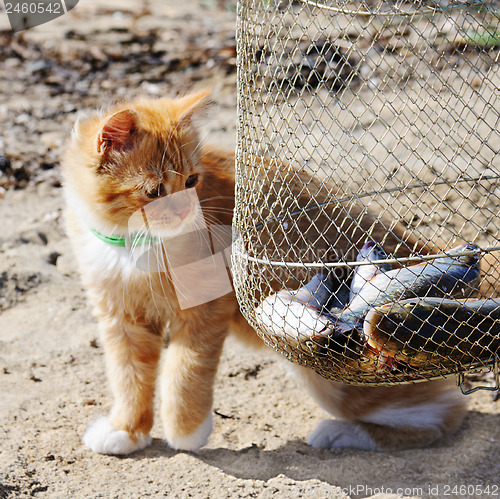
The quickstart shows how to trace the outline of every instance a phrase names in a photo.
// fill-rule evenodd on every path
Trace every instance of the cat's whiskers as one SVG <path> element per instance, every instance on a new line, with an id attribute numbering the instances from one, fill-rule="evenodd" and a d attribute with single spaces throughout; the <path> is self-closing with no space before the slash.
<path id="1" fill-rule="evenodd" d="M 158 256 L 155 249 L 155 264 L 159 263 L 157 275 L 158 274 L 157 280 L 161 291 L 161 293 L 156 292 L 156 287 L 153 282 L 153 275 L 151 272 L 149 276 L 148 282 L 150 289 L 153 302 L 158 313 L 160 313 L 157 301 L 158 298 L 163 305 L 167 305 L 170 311 L 174 310 L 169 300 L 164 300 L 167 296 L 167 291 L 164 284 L 165 277 L 167 282 L 171 283 L 170 275 L 167 270 L 164 258 L 161 258 L 158 263 Z M 148 260 L 151 256 L 150 250 L 148 253 Z M 163 244 L 160 238 L 160 244 L 163 249 Z"/>
<path id="2" fill-rule="evenodd" d="M 218 216 L 221 213 L 212 214 L 205 211 L 204 213 L 204 217 L 207 224 L 214 225 L 226 225 L 221 222 Z M 227 213 L 228 214 L 230 213 L 228 212 L 220 212 L 223 214 Z"/>
<path id="3" fill-rule="evenodd" d="M 167 249 L 165 245 L 165 235 L 161 233 L 161 228 L 158 224 L 152 233 L 150 228 L 143 234 L 147 236 L 145 247 L 147 254 L 147 266 L 148 272 L 147 281 L 156 310 L 160 314 L 160 308 L 158 302 L 169 307 L 169 311 L 173 311 L 173 307 L 168 299 L 169 289 L 165 286 L 168 284 L 173 286 L 173 282 L 170 274 L 172 266 L 169 262 Z M 157 274 L 157 280 L 153 282 L 153 274 Z M 136 246 L 140 243 L 137 241 Z"/>
<path id="4" fill-rule="evenodd" d="M 163 296 L 156 292 L 153 280 L 153 273 L 151 270 L 148 270 L 146 279 L 149 289 L 151 292 L 151 298 L 156 311 L 160 316 L 161 314 L 160 306 L 158 305 L 158 301 L 164 305 L 165 305 L 165 301 Z M 151 254 L 148 250 L 147 257 L 147 264 L 149 269 L 151 265 L 150 258 Z M 171 305 L 167 303 L 169 306 Z"/>
<path id="5" fill-rule="evenodd" d="M 224 199 L 229 200 L 233 200 L 234 198 L 234 196 L 228 196 L 216 195 L 218 196 L 213 196 L 202 199 L 199 200 L 199 203 L 202 204 L 210 201 L 217 200 L 222 200 Z M 233 210 L 230 208 L 224 208 L 231 211 Z M 212 207 L 208 207 L 207 209 L 211 208 Z M 219 208 L 223 208 L 221 207 L 216 207 Z"/>
<path id="6" fill-rule="evenodd" d="M 135 267 L 136 269 L 141 270 L 137 265 L 137 261 L 134 257 L 134 251 L 137 245 L 133 241 L 131 247 L 128 253 L 129 264 Z M 128 293 L 129 287 L 129 280 L 125 279 L 124 278 L 124 283 L 122 295 L 122 303 L 126 305 Z"/>
<path id="7" fill-rule="evenodd" d="M 166 251 L 159 233 L 159 228 L 157 234 L 151 234 L 151 231 L 148 229 L 147 233 L 144 231 L 148 238 L 145 243 L 144 253 L 146 256 L 146 269 L 143 271 L 147 274 L 146 279 L 151 295 L 152 300 L 158 315 L 161 315 L 161 308 L 158 303 L 168 306 L 171 312 L 173 309 L 171 304 L 167 299 L 167 290 L 164 285 L 164 279 L 166 278 L 167 282 L 171 281 L 166 265 L 164 255 Z M 154 274 L 157 274 L 157 281 L 160 287 L 160 293 L 156 289 L 157 287 L 153 281 Z M 139 243 L 138 241 L 135 246 L 137 247 Z"/>
<path id="8" fill-rule="evenodd" d="M 181 125 L 181 119 L 171 129 L 167 139 L 165 143 L 170 145 L 174 142 L 173 138 L 177 136 L 176 135 Z M 193 141 L 187 141 L 176 147 L 170 155 L 168 161 L 171 161 L 173 154 L 177 154 L 182 148 L 193 143 Z M 165 155 L 167 151 L 167 147 L 165 147 L 162 157 L 162 164 L 165 159 Z"/>
<path id="9" fill-rule="evenodd" d="M 218 208 L 211 208 L 209 209 L 205 209 L 203 210 L 207 218 L 208 217 L 209 217 L 213 220 L 218 220 L 219 216 L 222 215 L 232 215 L 234 210 L 230 209 Z M 221 224 L 220 219 L 217 224 Z"/>
<path id="10" fill-rule="evenodd" d="M 179 300 L 179 297 L 186 299 L 187 297 L 178 286 L 175 286 L 172 278 L 169 273 L 175 274 L 176 269 L 170 261 L 169 259 L 168 252 L 164 249 L 164 274 L 169 282 L 173 287 L 173 288 L 178 300 Z M 164 281 L 160 280 L 160 285 L 164 293 L 166 292 L 163 286 L 163 282 Z M 170 309 L 172 308 L 169 302 Z M 167 272 L 167 266 L 169 270 Z"/>
<path id="11" fill-rule="evenodd" d="M 150 242 L 150 246 L 153 251 L 149 252 L 148 256 L 152 257 L 151 253 L 154 253 L 155 262 L 159 275 L 158 277 L 161 293 L 156 292 L 152 286 L 153 299 L 155 298 L 164 299 L 168 292 L 165 286 L 166 281 L 173 287 L 178 299 L 181 297 L 187 299 L 188 297 L 179 288 L 174 286 L 171 273 L 175 273 L 175 270 L 178 266 L 169 257 L 168 249 L 165 245 L 165 235 L 160 233 L 161 231 L 160 227 L 157 227 L 157 233 L 153 236 L 157 239 L 155 243 Z M 201 211 L 191 223 L 196 228 L 200 229 L 205 227 L 205 223 Z M 203 230 L 195 230 L 196 237 L 200 238 L 200 245 L 211 244 L 205 238 Z M 172 306 L 169 302 L 168 304 L 172 311 Z"/>
<path id="12" fill-rule="evenodd" d="M 210 136 L 211 138 L 211 142 L 214 143 L 212 137 L 216 137 L 219 136 L 223 137 L 226 135 L 221 131 L 215 132 L 215 134 L 211 131 L 206 130 L 204 133 L 199 135 L 198 144 L 195 150 L 197 153 L 200 149 L 204 152 L 200 155 L 200 159 L 208 155 L 209 153 L 207 149 L 204 149 L 205 143 L 207 142 L 205 139 Z"/>
<path id="13" fill-rule="evenodd" d="M 232 228 L 230 234 L 224 235 L 224 232 L 219 231 L 210 229 L 210 231 L 213 243 L 214 243 L 214 247 L 218 248 L 222 248 L 225 250 L 231 247 L 232 239 Z M 217 226 L 221 226 L 221 224 L 215 219 L 213 224 L 206 224 L 210 227 Z M 226 226 L 222 225 L 222 227 L 232 227 L 230 226 Z"/>
<path id="14" fill-rule="evenodd" d="M 194 150 L 195 153 L 198 153 L 199 151 L 203 151 L 204 146 L 205 142 L 205 138 L 207 135 L 208 137 L 208 132 L 206 132 L 205 135 L 205 137 L 201 137 L 198 138 L 197 144 Z M 200 153 L 200 158 L 201 158 L 207 153 L 202 153 L 201 155 Z"/>

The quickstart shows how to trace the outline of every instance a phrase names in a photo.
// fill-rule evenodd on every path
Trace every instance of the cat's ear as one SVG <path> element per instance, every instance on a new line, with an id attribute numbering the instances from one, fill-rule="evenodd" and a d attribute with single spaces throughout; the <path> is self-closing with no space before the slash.
<path id="1" fill-rule="evenodd" d="M 212 90 L 206 90 L 192 94 L 186 95 L 178 100 L 179 110 L 179 125 L 190 125 L 194 115 L 203 111 L 207 107 L 208 101 L 208 97 Z"/>
<path id="2" fill-rule="evenodd" d="M 99 133 L 97 143 L 98 154 L 108 153 L 112 151 L 122 151 L 131 145 L 131 140 L 139 124 L 139 117 L 135 111 L 129 109 L 125 109 L 116 113 L 109 118 Z"/>

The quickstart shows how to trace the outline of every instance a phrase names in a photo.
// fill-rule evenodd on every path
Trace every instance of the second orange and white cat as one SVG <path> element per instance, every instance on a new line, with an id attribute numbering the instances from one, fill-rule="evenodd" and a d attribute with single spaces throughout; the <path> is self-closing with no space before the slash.
<path id="1" fill-rule="evenodd" d="M 212 429 L 213 385 L 224 341 L 230 330 L 254 346 L 261 346 L 260 340 L 240 314 L 234 293 L 227 293 L 214 300 L 188 308 L 180 306 L 174 287 L 165 248 L 147 234 L 154 219 L 162 226 L 160 237 L 177 236 L 173 254 L 189 259 L 194 250 L 192 240 L 178 236 L 203 227 L 205 222 L 230 226 L 234 204 L 234 157 L 232 153 L 201 144 L 192 118 L 204 107 L 207 92 L 176 99 L 140 100 L 122 104 L 104 113 L 77 122 L 62 168 L 67 209 L 67 228 L 79 265 L 80 271 L 98 320 L 114 402 L 110 413 L 93 424 L 84 435 L 84 443 L 94 451 L 106 454 L 128 454 L 150 444 L 156 380 L 160 376 L 161 417 L 166 441 L 175 449 L 195 450 L 206 444 Z M 310 370 L 296 366 L 296 370 L 310 393 L 326 411 L 337 418 L 323 421 L 311 435 L 309 443 L 316 447 L 347 447 L 376 450 L 398 449 L 426 445 L 457 429 L 464 415 L 464 399 L 448 380 L 390 388 L 357 387 L 326 380 Z M 399 237 L 410 239 L 400 227 L 388 238 L 388 228 L 365 215 L 361 224 L 390 251 L 395 250 Z M 148 205 L 174 195 L 178 198 L 164 210 L 155 210 L 144 218 L 143 236 L 130 236 L 130 221 L 138 213 L 144 215 Z M 130 250 L 139 245 L 152 247 L 152 258 L 157 260 L 154 269 L 140 269 Z M 214 284 L 209 272 L 196 270 L 190 282 L 209 296 Z M 364 243 L 362 229 L 354 227 L 348 239 Z M 301 198 L 300 185 L 290 176 L 290 188 Z M 348 241 L 339 233 L 327 235 L 347 247 Z M 346 212 L 340 210 L 336 215 L 339 228 Z M 167 350 L 160 367 L 160 356 L 165 345 Z M 349 213 L 360 215 L 355 207 L 349 207 Z M 306 172 L 295 172 L 303 179 Z M 182 272 L 190 272 L 188 264 Z"/>

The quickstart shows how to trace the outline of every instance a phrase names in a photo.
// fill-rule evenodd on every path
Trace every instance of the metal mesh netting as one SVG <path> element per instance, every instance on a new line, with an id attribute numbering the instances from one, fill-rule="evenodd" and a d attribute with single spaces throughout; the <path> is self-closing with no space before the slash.
<path id="1" fill-rule="evenodd" d="M 233 276 L 242 312 L 266 343 L 294 362 L 311 367 L 326 377 L 352 383 L 391 384 L 462 372 L 496 363 L 500 349 L 500 286 L 498 267 L 500 263 L 499 55 L 500 33 L 498 2 L 485 1 L 333 1 L 240 0 L 238 8 L 238 100 L 239 118 L 235 225 L 239 235 L 233 247 Z"/>

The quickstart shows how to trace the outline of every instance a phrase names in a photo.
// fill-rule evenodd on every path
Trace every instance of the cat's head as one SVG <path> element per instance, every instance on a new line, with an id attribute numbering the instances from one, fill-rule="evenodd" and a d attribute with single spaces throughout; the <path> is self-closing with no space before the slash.
<path id="1" fill-rule="evenodd" d="M 72 141 L 63 164 L 63 173 L 68 201 L 75 208 L 81 207 L 89 219 L 88 223 L 99 230 L 125 231 L 129 226 L 132 215 L 139 213 L 148 218 L 140 223 L 152 229 L 163 227 L 167 233 L 175 233 L 184 225 L 192 223 L 200 214 L 197 194 L 203 181 L 200 140 L 193 124 L 193 117 L 203 108 L 209 92 L 205 91 L 175 99 L 143 99 L 119 105 L 104 114 L 79 121 L 75 126 Z"/>

